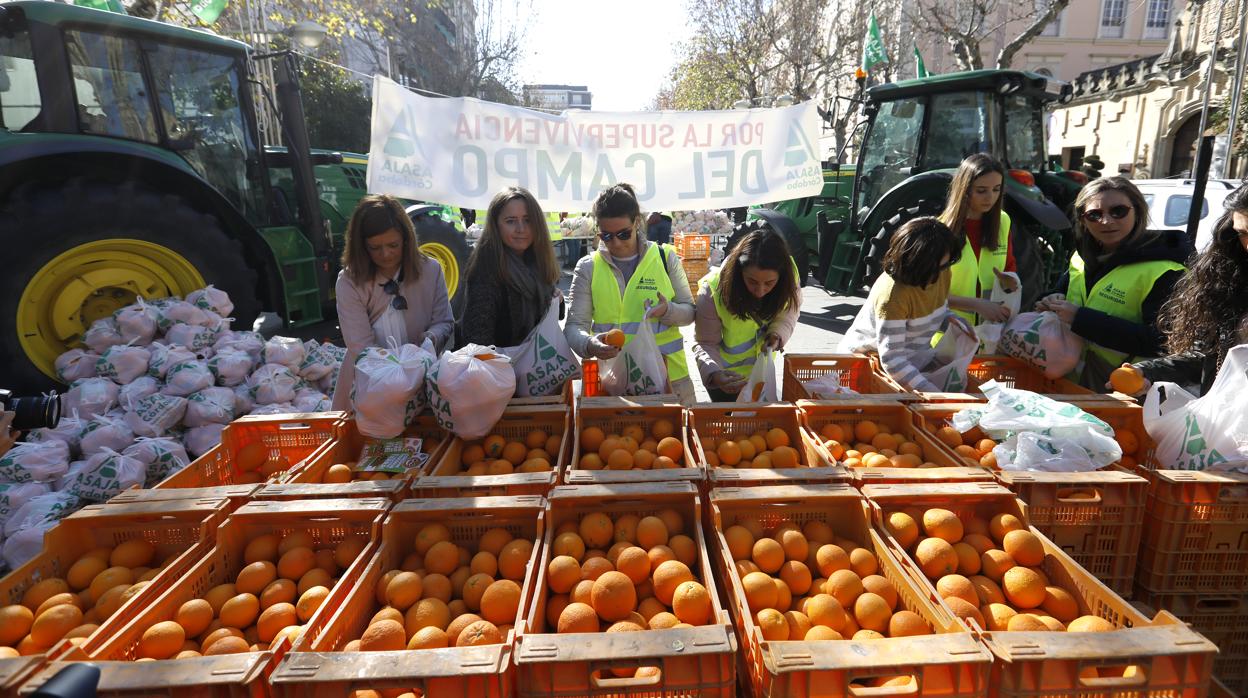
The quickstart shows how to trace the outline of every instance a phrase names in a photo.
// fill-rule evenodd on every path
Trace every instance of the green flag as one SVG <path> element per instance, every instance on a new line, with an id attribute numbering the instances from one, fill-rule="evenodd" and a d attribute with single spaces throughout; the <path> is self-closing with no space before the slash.
<path id="1" fill-rule="evenodd" d="M 228 0 L 194 0 L 191 6 L 191 11 L 202 21 L 206 24 L 214 24 L 228 4 Z"/>
<path id="2" fill-rule="evenodd" d="M 929 77 L 930 74 L 926 68 L 923 58 L 916 42 L 914 45 L 914 55 L 916 66 L 916 78 L 924 78 Z"/>
<path id="3" fill-rule="evenodd" d="M 864 39 L 861 68 L 865 71 L 869 71 L 876 65 L 889 61 L 876 18 L 872 12 L 870 16 L 866 35 Z"/>
<path id="4" fill-rule="evenodd" d="M 126 14 L 125 10 L 119 0 L 74 0 L 74 5 L 123 14 Z"/>

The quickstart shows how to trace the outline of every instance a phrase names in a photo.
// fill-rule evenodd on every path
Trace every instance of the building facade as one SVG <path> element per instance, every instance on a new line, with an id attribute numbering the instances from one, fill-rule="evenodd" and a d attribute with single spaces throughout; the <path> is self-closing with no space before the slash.
<path id="1" fill-rule="evenodd" d="M 590 110 L 592 106 L 592 95 L 587 86 L 581 85 L 541 84 L 523 85 L 523 93 L 525 106 L 542 109 L 561 111 L 568 109 L 577 109 Z"/>

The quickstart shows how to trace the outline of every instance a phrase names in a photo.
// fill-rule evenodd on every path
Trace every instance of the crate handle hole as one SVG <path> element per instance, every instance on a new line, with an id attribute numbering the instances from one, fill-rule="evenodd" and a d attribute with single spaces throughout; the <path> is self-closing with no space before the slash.
<path id="1" fill-rule="evenodd" d="M 1102 503 L 1103 499 L 1101 491 L 1097 488 L 1088 487 L 1078 488 L 1072 488 L 1062 489 L 1057 492 L 1057 501 L 1064 503 L 1084 505 L 1091 503 Z M 1091 497 L 1085 496 L 1090 494 Z"/>
<path id="2" fill-rule="evenodd" d="M 589 678 L 594 689 L 605 689 L 635 687 L 652 687 L 662 685 L 662 670 L 657 667 L 640 666 L 635 669 L 650 668 L 658 671 L 642 677 L 616 677 L 607 673 L 610 669 L 605 669 L 593 672 Z M 632 667 L 619 667 L 623 668 L 634 668 Z"/>
<path id="3" fill-rule="evenodd" d="M 310 424 L 301 422 L 293 422 L 281 424 L 279 428 L 284 431 L 295 430 L 303 430 L 312 428 Z"/>
<path id="4" fill-rule="evenodd" d="M 1141 665 L 1109 665 L 1105 666 L 1092 666 L 1086 667 L 1079 672 L 1079 685 L 1090 688 L 1102 688 L 1124 686 L 1142 686 L 1147 684 L 1148 678 L 1145 667 Z"/>
<path id="5" fill-rule="evenodd" d="M 1241 605 L 1240 599 L 1236 598 L 1216 598 L 1212 599 L 1203 597 L 1196 600 L 1196 608 L 1201 611 L 1222 611 L 1233 612 L 1239 609 Z"/>
<path id="6" fill-rule="evenodd" d="M 879 686 L 869 687 L 852 685 L 856 682 L 865 682 L 874 679 L 886 678 L 886 676 L 860 676 L 852 678 L 848 691 L 850 695 L 866 697 L 883 696 L 895 696 L 914 695 L 920 692 L 916 675 L 908 675 L 909 681 L 905 684 L 889 686 Z M 903 674 L 888 675 L 887 679 L 896 676 L 907 676 Z"/>

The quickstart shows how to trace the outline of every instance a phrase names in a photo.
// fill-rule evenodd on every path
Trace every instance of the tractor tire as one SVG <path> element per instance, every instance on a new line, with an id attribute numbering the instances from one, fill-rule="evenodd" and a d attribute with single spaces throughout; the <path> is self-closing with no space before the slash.
<path id="1" fill-rule="evenodd" d="M 805 287 L 809 269 L 808 250 L 804 241 L 794 226 L 770 226 L 766 221 L 755 219 L 736 225 L 732 234 L 727 241 L 724 247 L 725 256 L 733 250 L 737 244 L 748 234 L 764 227 L 770 227 L 780 233 L 784 238 L 798 272 L 797 280 L 799 287 Z"/>
<path id="2" fill-rule="evenodd" d="M 440 217 L 432 215 L 419 215 L 412 217 L 421 251 L 439 263 L 442 269 L 452 310 L 456 319 L 460 319 L 467 303 L 466 282 L 468 261 L 470 256 L 470 248 L 464 234 Z"/>
<path id="3" fill-rule="evenodd" d="M 869 288 L 882 271 L 882 261 L 891 243 L 892 235 L 905 223 L 917 217 L 938 215 L 943 209 L 943 202 L 926 199 L 921 199 L 913 205 L 901 209 L 883 221 L 874 237 L 868 241 L 869 249 L 866 256 L 866 266 L 863 282 Z"/>
<path id="4" fill-rule="evenodd" d="M 258 275 L 248 263 L 242 245 L 228 236 L 215 216 L 197 211 L 185 200 L 132 181 L 112 183 L 76 178 L 55 184 L 27 184 L 14 191 L 0 215 L 0 245 L 9 250 L 8 272 L 0 281 L 0 362 L 7 367 L 3 386 L 28 393 L 55 386 L 53 361 L 60 353 L 78 345 L 91 322 L 133 302 L 136 297 L 155 298 L 185 294 L 209 283 L 228 293 L 234 304 L 235 327 L 249 327 L 262 308 L 256 294 Z"/>
<path id="5" fill-rule="evenodd" d="M 1026 227 L 1021 225 L 1012 230 L 1012 245 L 1018 274 L 1020 279 L 1022 292 L 1020 308 L 1022 312 L 1030 311 L 1038 299 L 1049 290 L 1049 280 L 1045 270 L 1045 260 L 1042 251 L 1042 243 L 1033 232 Z"/>

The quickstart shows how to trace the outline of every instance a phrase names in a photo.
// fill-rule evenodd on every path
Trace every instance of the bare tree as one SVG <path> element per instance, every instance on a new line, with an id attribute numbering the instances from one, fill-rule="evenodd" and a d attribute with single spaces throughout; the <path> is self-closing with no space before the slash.
<path id="1" fill-rule="evenodd" d="M 1037 15 L 1033 21 L 1020 33 L 1005 44 L 999 53 L 996 62 L 996 68 L 1010 68 L 1013 57 L 1028 43 L 1042 32 L 1046 26 L 1054 20 L 1069 4 L 1070 0 L 1046 0 L 1046 6 L 1043 12 Z"/>
<path id="2" fill-rule="evenodd" d="M 920 0 L 909 6 L 905 16 L 918 33 L 933 38 L 935 43 L 945 43 L 958 66 L 961 70 L 977 70 L 984 68 L 983 45 L 1011 27 L 1023 23 L 1025 29 L 1006 43 L 997 57 L 996 68 L 1008 68 L 1013 57 L 1069 4 L 1068 0 L 939 0 Z"/>
<path id="3" fill-rule="evenodd" d="M 774 16 L 768 27 L 774 32 L 769 41 L 772 51 L 778 61 L 773 81 L 777 89 L 789 93 L 801 102 L 820 96 L 829 68 L 828 34 L 818 29 L 824 26 L 828 0 L 778 0 L 770 10 Z"/>
<path id="4" fill-rule="evenodd" d="M 692 34 L 697 37 L 696 43 L 701 54 L 718 56 L 722 70 L 728 80 L 739 88 L 742 97 L 752 101 L 768 93 L 779 62 L 771 48 L 778 16 L 771 10 L 776 3 L 771 0 L 694 0 L 689 5 Z"/>

